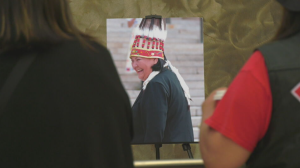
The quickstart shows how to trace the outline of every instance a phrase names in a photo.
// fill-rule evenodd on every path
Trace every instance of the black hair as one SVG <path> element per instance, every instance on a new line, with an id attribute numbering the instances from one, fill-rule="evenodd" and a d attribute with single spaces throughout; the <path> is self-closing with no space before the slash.
<path id="1" fill-rule="evenodd" d="M 277 33 L 274 38 L 274 40 L 281 40 L 287 38 L 296 34 L 300 32 L 300 12 L 289 11 L 288 9 L 284 8 L 283 9 L 283 14 L 280 27 L 279 28 Z"/>
<path id="2" fill-rule="evenodd" d="M 162 59 L 158 59 L 158 62 L 151 67 L 153 71 L 158 71 L 162 70 L 164 65 L 166 62 L 166 61 Z"/>
<path id="3" fill-rule="evenodd" d="M 94 41 L 96 40 L 92 37 L 83 33 L 77 28 L 73 22 L 70 8 L 69 7 L 69 2 L 66 0 L 0 0 L 0 50 L 4 50 L 23 47 L 32 46 L 32 44 L 40 45 L 44 44 L 46 46 L 65 40 L 78 39 L 84 46 L 91 47 L 90 40 Z"/>

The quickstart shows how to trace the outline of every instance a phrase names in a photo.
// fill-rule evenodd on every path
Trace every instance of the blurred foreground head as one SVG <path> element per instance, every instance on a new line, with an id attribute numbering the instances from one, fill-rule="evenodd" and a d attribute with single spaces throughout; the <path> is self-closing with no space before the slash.
<path id="1" fill-rule="evenodd" d="M 298 12 L 296 11 L 300 12 L 300 1 L 298 0 L 277 0 L 280 4 L 290 11 L 291 11 Z"/>
<path id="2" fill-rule="evenodd" d="M 19 47 L 25 47 L 29 45 L 45 45 L 56 43 L 68 39 L 79 39 L 83 44 L 86 43 L 84 39 L 90 38 L 89 36 L 85 35 L 78 30 L 74 25 L 71 18 L 71 14 L 68 2 L 67 0 L 0 0 L 0 50 L 4 50 Z"/>
<path id="3" fill-rule="evenodd" d="M 280 27 L 278 31 L 276 37 L 275 35 L 275 40 L 279 40 L 287 38 L 292 36 L 300 32 L 300 0 L 277 0 L 283 7 L 283 13 Z"/>

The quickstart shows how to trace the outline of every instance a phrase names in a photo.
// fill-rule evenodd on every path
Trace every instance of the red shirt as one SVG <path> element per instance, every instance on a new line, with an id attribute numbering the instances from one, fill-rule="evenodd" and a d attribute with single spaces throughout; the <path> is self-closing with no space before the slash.
<path id="1" fill-rule="evenodd" d="M 249 151 L 252 152 L 259 140 L 263 138 L 268 128 L 271 116 L 272 106 L 272 99 L 270 86 L 268 73 L 263 56 L 260 51 L 256 51 L 245 64 L 231 84 L 223 98 L 218 104 L 212 116 L 205 121 L 205 123 L 222 134 Z"/>

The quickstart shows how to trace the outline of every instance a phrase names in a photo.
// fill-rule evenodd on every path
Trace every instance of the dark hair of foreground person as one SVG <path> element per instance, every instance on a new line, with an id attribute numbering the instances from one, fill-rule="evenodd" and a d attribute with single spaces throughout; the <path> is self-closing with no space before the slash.
<path id="1" fill-rule="evenodd" d="M 27 45 L 38 44 L 47 44 L 45 45 L 56 43 L 68 39 L 76 39 L 80 41 L 83 45 L 87 46 L 89 40 L 94 40 L 92 37 L 83 33 L 73 24 L 70 10 L 68 2 L 65 0 L 0 0 L 0 11 L 1 16 L 0 21 L 0 49 L 2 50 L 11 48 L 22 47 Z"/>
<path id="2" fill-rule="evenodd" d="M 94 38 L 79 31 L 72 22 L 68 1 L 64 0 L 0 0 L 0 99 L 10 75 L 24 58 L 34 58 L 32 62 L 14 89 L 7 103 L 0 107 L 0 167 L 7 168 L 80 168 L 84 167 L 95 168 L 116 168 L 120 167 L 133 168 L 133 161 L 131 147 L 131 141 L 133 134 L 132 127 L 131 104 L 118 75 L 110 54 L 106 48 L 95 42 Z"/>

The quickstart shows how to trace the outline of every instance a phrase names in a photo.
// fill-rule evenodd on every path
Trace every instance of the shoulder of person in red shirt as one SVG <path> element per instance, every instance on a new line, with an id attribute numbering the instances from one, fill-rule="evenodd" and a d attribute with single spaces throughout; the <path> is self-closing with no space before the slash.
<path id="1" fill-rule="evenodd" d="M 252 152 L 256 146 L 257 142 L 265 135 L 270 121 L 272 108 L 272 99 L 267 68 L 263 57 L 260 51 L 255 51 L 253 54 L 242 68 L 229 87 L 226 93 L 222 99 L 218 104 L 212 116 L 204 121 L 208 125 L 244 148 L 249 151 Z"/>

